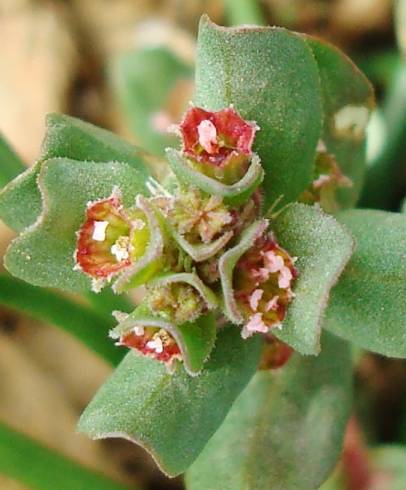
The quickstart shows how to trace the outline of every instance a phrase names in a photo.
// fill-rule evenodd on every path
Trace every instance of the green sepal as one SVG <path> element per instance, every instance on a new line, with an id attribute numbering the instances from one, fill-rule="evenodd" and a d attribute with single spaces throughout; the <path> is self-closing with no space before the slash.
<path id="1" fill-rule="evenodd" d="M 5 259 L 5 266 L 13 275 L 35 285 L 47 287 L 54 287 L 74 291 L 86 291 L 90 289 L 90 279 L 82 271 L 74 270 L 75 264 L 74 256 L 77 238 L 76 233 L 84 222 L 87 202 L 109 197 L 116 186 L 120 189 L 124 206 L 129 206 L 133 204 L 135 196 L 139 191 L 140 176 L 138 171 L 125 163 L 115 162 L 82 162 L 61 158 L 54 158 L 43 163 L 38 180 L 38 184 L 42 197 L 42 212 L 36 222 L 10 243 Z"/>
<path id="2" fill-rule="evenodd" d="M 352 391 L 352 368 L 350 350 L 346 343 L 330 335 L 324 335 L 322 353 L 316 358 L 308 358 L 295 354 L 286 366 L 276 371 L 259 371 L 236 401 L 223 423 L 186 474 L 186 485 L 188 490 L 204 490 L 221 488 L 221 490 L 298 490 L 315 490 L 326 479 L 334 467 L 340 454 L 344 432 L 351 411 Z"/>
<path id="3" fill-rule="evenodd" d="M 195 104 L 209 110 L 220 110 L 232 104 L 244 119 L 256 121 L 260 128 L 254 140 L 254 150 L 259 156 L 265 171 L 264 185 L 265 209 L 282 197 L 280 205 L 296 200 L 312 181 L 315 152 L 321 129 L 322 111 L 318 68 L 311 49 L 301 36 L 280 28 L 245 26 L 237 28 L 223 28 L 212 23 L 207 16 L 203 16 L 200 23 L 197 55 Z"/>
<path id="4" fill-rule="evenodd" d="M 244 319 L 235 300 L 233 285 L 233 275 L 234 269 L 238 261 L 242 256 L 246 252 L 253 246 L 256 240 L 264 234 L 269 224 L 268 220 L 264 219 L 255 222 L 244 231 L 238 244 L 226 252 L 220 257 L 218 266 L 224 302 L 224 312 L 228 319 L 235 324 L 240 324 L 244 322 Z"/>
<path id="5" fill-rule="evenodd" d="M 16 231 L 20 231 L 35 223 L 41 213 L 41 195 L 37 182 L 42 165 L 46 160 L 61 157 L 73 160 L 96 162 L 103 162 L 118 161 L 125 162 L 138 171 L 137 188 L 139 193 L 149 194 L 145 184 L 150 173 L 146 164 L 147 156 L 135 147 L 108 131 L 69 116 L 61 114 L 48 114 L 46 121 L 46 133 L 39 161 L 17 177 L 0 192 L 0 216 L 3 221 Z"/>
<path id="6" fill-rule="evenodd" d="M 198 291 L 205 303 L 207 308 L 210 310 L 214 310 L 218 308 L 219 304 L 215 294 L 211 289 L 204 284 L 204 283 L 195 272 L 189 273 L 183 272 L 181 273 L 165 274 L 152 279 L 148 284 L 152 286 L 157 285 L 164 285 L 174 283 L 185 283 L 191 286 Z"/>
<path id="7" fill-rule="evenodd" d="M 226 246 L 233 236 L 233 232 L 231 231 L 226 232 L 214 241 L 210 243 L 193 244 L 184 238 L 180 233 L 176 231 L 174 227 L 169 225 L 170 232 L 180 247 L 182 249 L 196 262 L 201 262 L 205 261 L 214 256 L 222 249 Z"/>
<path id="8" fill-rule="evenodd" d="M 111 336 L 115 338 L 130 332 L 135 326 L 148 326 L 161 328 L 172 335 L 180 348 L 185 369 L 191 376 L 197 376 L 201 371 L 204 364 L 208 359 L 215 343 L 217 329 L 213 316 L 209 314 L 199 317 L 196 321 L 188 322 L 178 325 L 164 319 L 160 316 L 151 312 L 145 305 L 140 305 L 111 331 Z"/>
<path id="9" fill-rule="evenodd" d="M 242 204 L 247 201 L 252 194 L 262 182 L 264 177 L 264 172 L 259 159 L 255 154 L 253 156 L 246 174 L 236 184 L 227 185 L 205 175 L 192 167 L 187 158 L 183 156 L 181 152 L 172 148 L 167 148 L 166 153 L 168 161 L 173 171 L 180 181 L 185 184 L 197 187 L 208 194 L 222 197 L 225 203 L 236 205 Z"/>
<path id="10" fill-rule="evenodd" d="M 125 291 L 139 286 L 145 283 L 161 271 L 165 265 L 163 258 L 164 244 L 164 236 L 162 228 L 155 210 L 151 205 L 150 202 L 141 195 L 136 198 L 136 206 L 143 211 L 147 219 L 147 225 L 149 230 L 150 236 L 148 244 L 144 254 L 133 264 L 123 271 L 113 285 L 112 290 L 117 293 L 121 293 Z"/>
<path id="11" fill-rule="evenodd" d="M 406 230 L 406 222 L 404 214 L 386 212 L 375 210 L 348 210 L 339 214 L 338 218 L 354 235 L 356 242 L 356 250 L 338 283 L 333 290 L 326 314 L 325 328 L 363 348 L 391 357 L 406 358 Z"/>
<path id="12" fill-rule="evenodd" d="M 320 350 L 320 336 L 324 313 L 328 303 L 330 291 L 335 284 L 352 254 L 354 246 L 354 242 L 352 237 L 344 226 L 331 216 L 326 214 L 317 206 L 310 206 L 296 203 L 289 206 L 271 221 L 270 229 L 274 232 L 279 244 L 293 257 L 297 257 L 295 264 L 298 275 L 292 287 L 295 297 L 289 306 L 282 328 L 273 330 L 274 335 L 282 340 L 299 352 L 306 355 L 317 355 Z"/>
<path id="13" fill-rule="evenodd" d="M 312 50 L 319 68 L 324 117 L 321 138 L 327 150 L 336 160 L 342 173 L 351 180 L 353 186 L 338 188 L 336 192 L 337 200 L 341 207 L 354 207 L 359 197 L 363 183 L 366 163 L 366 128 L 371 111 L 375 106 L 373 87 L 365 76 L 343 52 L 328 43 L 309 36 L 303 36 Z M 351 110 L 354 112 L 351 121 Z"/>
<path id="14" fill-rule="evenodd" d="M 122 437 L 140 445 L 149 451 L 163 472 L 172 477 L 186 471 L 221 424 L 235 399 L 248 383 L 254 374 L 259 361 L 261 342 L 257 337 L 243 342 L 237 329 L 230 327 L 219 330 L 215 348 L 200 375 L 192 378 L 180 364 L 173 374 L 168 373 L 164 365 L 149 358 L 130 352 L 96 395 L 81 417 L 78 429 L 95 439 L 114 437 Z"/>

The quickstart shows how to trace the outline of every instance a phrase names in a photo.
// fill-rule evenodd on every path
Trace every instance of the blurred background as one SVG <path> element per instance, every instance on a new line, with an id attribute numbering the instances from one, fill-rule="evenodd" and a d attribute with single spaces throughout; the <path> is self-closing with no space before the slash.
<path id="1" fill-rule="evenodd" d="M 315 35 L 332 42 L 348 53 L 370 78 L 376 90 L 378 104 L 369 129 L 368 154 L 369 171 L 362 205 L 395 210 L 402 208 L 406 178 L 406 72 L 400 51 L 406 48 L 406 6 L 387 0 L 264 0 L 258 3 L 258 10 L 246 9 L 247 1 L 191 0 L 0 0 L 0 133 L 27 167 L 39 156 L 45 128 L 45 115 L 50 112 L 64 112 L 111 130 L 155 154 L 156 162 L 172 138 L 165 133 L 168 126 L 178 121 L 193 93 L 193 68 L 198 20 L 206 12 L 215 22 L 226 25 L 254 21 L 257 14 L 268 23 Z M 75 425 L 81 412 L 110 371 L 110 367 L 62 329 L 41 320 L 43 316 L 32 311 L 27 315 L 19 313 L 0 286 L 0 380 L 0 421 L 75 460 L 135 489 L 183 489 L 182 479 L 169 480 L 161 475 L 143 451 L 122 440 L 93 442 L 75 433 Z M 399 473 L 405 473 L 402 489 L 406 488 L 406 432 L 406 362 L 358 352 L 356 367 L 356 421 L 352 424 L 344 455 L 354 450 L 367 459 L 367 448 L 394 442 L 399 448 Z M 384 479 L 374 488 L 366 476 L 357 486 L 347 486 L 348 490 L 392 489 Z M 0 254 L 4 252 L 14 232 L 0 223 Z M 0 490 L 29 488 L 0 473 Z"/>

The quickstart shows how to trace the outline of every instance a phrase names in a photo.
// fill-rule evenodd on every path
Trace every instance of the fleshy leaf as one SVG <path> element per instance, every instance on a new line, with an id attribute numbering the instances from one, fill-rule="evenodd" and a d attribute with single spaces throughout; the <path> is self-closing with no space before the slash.
<path id="1" fill-rule="evenodd" d="M 167 48 L 162 47 L 142 49 L 121 55 L 112 66 L 112 77 L 122 109 L 140 145 L 152 153 L 162 155 L 166 147 L 177 145 L 177 139 L 174 135 L 169 133 L 168 128 L 171 124 L 177 123 L 186 107 L 192 93 L 192 69 Z"/>
<path id="2" fill-rule="evenodd" d="M 326 315 L 325 326 L 334 333 L 353 342 L 364 349 L 371 350 L 390 357 L 406 357 L 406 301 L 406 222 L 404 214 L 370 210 L 353 210 L 343 212 L 338 215 L 339 219 L 352 233 L 356 240 L 356 250 L 338 283 L 332 292 Z"/>
<path id="3" fill-rule="evenodd" d="M 271 223 L 270 227 L 275 234 L 279 243 L 290 255 L 298 258 L 295 264 L 298 274 L 294 284 L 293 291 L 296 296 L 290 305 L 281 330 L 275 329 L 274 334 L 302 354 L 317 354 L 320 349 L 319 344 L 320 332 L 324 311 L 327 305 L 330 290 L 335 283 L 352 254 L 353 246 L 352 238 L 343 226 L 332 217 L 323 213 L 320 209 L 301 204 L 294 204 L 289 206 Z"/>
<path id="4" fill-rule="evenodd" d="M 351 180 L 352 186 L 344 187 L 337 190 L 337 197 L 340 204 L 345 207 L 354 206 L 360 194 L 365 170 L 365 145 L 366 141 L 365 132 L 371 110 L 374 106 L 374 96 L 372 87 L 367 79 L 345 54 L 336 48 L 329 44 L 310 37 L 304 36 L 313 52 L 319 68 L 324 114 L 324 123 L 321 138 L 328 152 L 334 156 L 342 173 Z"/>
<path id="5" fill-rule="evenodd" d="M 46 121 L 47 130 L 43 144 L 42 153 L 38 162 L 6 186 L 0 193 L 0 217 L 11 227 L 17 231 L 21 231 L 28 226 L 33 224 L 41 213 L 41 196 L 37 184 L 38 176 L 43 162 L 48 159 L 60 157 L 76 160 L 97 162 L 120 161 L 127 163 L 138 170 L 138 178 L 137 187 L 139 191 L 148 194 L 144 183 L 150 174 L 145 162 L 147 157 L 135 147 L 108 131 L 69 116 L 61 114 L 49 114 Z"/>
<path id="6" fill-rule="evenodd" d="M 261 489 L 284 490 L 314 490 L 324 481 L 332 470 L 340 453 L 344 432 L 351 408 L 351 357 L 347 343 L 327 334 L 323 339 L 323 350 L 318 358 L 308 358 L 295 354 L 286 366 L 276 371 L 259 371 L 236 401 L 223 424 L 208 443 L 186 475 L 187 490 L 203 490 L 219 488 L 223 490 L 257 490 Z"/>
<path id="7" fill-rule="evenodd" d="M 265 202 L 266 208 L 282 195 L 284 203 L 295 200 L 310 183 L 312 178 L 316 145 L 320 135 L 322 114 L 318 69 L 311 50 L 301 36 L 279 28 L 259 27 L 246 27 L 227 29 L 217 26 L 204 16 L 200 22 L 196 75 L 196 104 L 208 110 L 220 110 L 232 104 L 244 119 L 256 121 L 260 128 L 254 141 L 254 150 L 258 153 L 265 170 Z"/>
<path id="8" fill-rule="evenodd" d="M 178 151 L 171 148 L 167 148 L 166 153 L 167 157 L 173 171 L 180 181 L 188 185 L 194 185 L 208 194 L 222 197 L 224 201 L 233 204 L 239 204 L 244 203 L 261 183 L 264 177 L 264 173 L 258 158 L 254 155 L 247 171 L 243 178 L 234 184 L 228 185 L 222 183 L 210 177 L 205 175 L 192 167 L 186 158 Z"/>
<path id="9" fill-rule="evenodd" d="M 256 338 L 244 341 L 240 338 L 238 329 L 230 327 L 219 331 L 215 349 L 201 374 L 196 377 L 190 377 L 180 365 L 174 374 L 169 374 L 161 363 L 133 353 L 129 353 L 115 372 L 99 391 L 82 416 L 79 423 L 79 431 L 87 434 L 96 439 L 112 437 L 123 437 L 139 444 L 150 452 L 162 470 L 170 476 L 176 476 L 187 469 L 222 422 L 235 399 L 247 384 L 255 372 L 259 359 L 261 339 Z"/>
<path id="10" fill-rule="evenodd" d="M 206 315 L 199 318 L 194 322 L 187 322 L 181 325 L 176 325 L 167 321 L 158 315 L 151 313 L 143 304 L 121 322 L 112 332 L 114 336 L 120 336 L 131 331 L 135 327 L 156 327 L 161 328 L 171 334 L 179 346 L 186 371 L 193 376 L 199 374 L 205 362 L 208 358 L 214 346 L 216 335 L 216 324 L 212 315 Z"/>
<path id="11" fill-rule="evenodd" d="M 60 158 L 44 161 L 38 181 L 43 200 L 43 211 L 36 223 L 25 231 L 10 244 L 5 260 L 5 265 L 12 274 L 34 285 L 49 287 L 56 287 L 69 290 L 82 291 L 90 289 L 90 280 L 81 271 L 74 271 L 74 253 L 76 246 L 76 233 L 84 221 L 86 206 L 89 201 L 108 197 L 116 185 L 121 190 L 124 205 L 132 205 L 136 194 L 139 190 L 140 174 L 126 163 L 110 162 L 106 163 L 82 162 Z"/>

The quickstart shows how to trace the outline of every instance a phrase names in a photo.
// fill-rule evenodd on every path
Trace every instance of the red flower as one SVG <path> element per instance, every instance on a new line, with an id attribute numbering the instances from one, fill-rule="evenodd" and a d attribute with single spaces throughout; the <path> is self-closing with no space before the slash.
<path id="1" fill-rule="evenodd" d="M 135 327 L 134 329 L 120 337 L 118 345 L 122 345 L 135 350 L 146 356 L 150 357 L 166 364 L 171 365 L 175 359 L 182 360 L 181 353 L 178 345 L 172 335 L 171 335 L 166 331 L 157 327 Z"/>
<path id="2" fill-rule="evenodd" d="M 183 142 L 183 152 L 190 158 L 196 161 L 204 163 L 208 163 L 218 167 L 224 167 L 232 160 L 240 160 L 244 161 L 250 158 L 252 154 L 252 145 L 256 131 L 259 129 L 255 123 L 242 119 L 239 115 L 232 107 L 216 112 L 210 112 L 201 108 L 193 107 L 187 111 L 179 127 Z"/>
<path id="3" fill-rule="evenodd" d="M 86 212 L 86 220 L 78 232 L 77 248 L 75 256 L 76 262 L 78 266 L 82 271 L 96 279 L 107 279 L 130 264 L 129 241 L 131 223 L 123 211 L 120 199 L 113 195 L 112 197 L 94 202 L 89 205 Z"/>

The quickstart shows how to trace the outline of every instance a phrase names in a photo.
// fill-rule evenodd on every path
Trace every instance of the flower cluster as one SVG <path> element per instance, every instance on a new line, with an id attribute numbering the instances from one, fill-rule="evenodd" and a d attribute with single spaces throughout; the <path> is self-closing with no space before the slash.
<path id="1" fill-rule="evenodd" d="M 117 293 L 143 285 L 146 291 L 144 300 L 131 315 L 116 313 L 118 325 L 110 334 L 118 343 L 171 366 L 176 360 L 184 360 L 186 347 L 182 341 L 194 321 L 211 312 L 224 315 L 234 323 L 243 324 L 241 335 L 246 338 L 256 333 L 269 335 L 273 328 L 281 328 L 289 305 L 294 298 L 293 287 L 297 272 L 291 255 L 279 245 L 266 220 L 261 218 L 261 184 L 263 171 L 258 158 L 252 150 L 255 134 L 259 129 L 255 123 L 245 120 L 231 107 L 214 113 L 193 106 L 187 112 L 177 130 L 182 140 L 182 149 L 172 154 L 173 169 L 176 179 L 172 178 L 169 186 L 162 185 L 152 179 L 148 182 L 149 196 L 138 195 L 133 206 L 124 206 L 119 189 L 114 189 L 112 195 L 88 204 L 85 220 L 77 235 L 76 268 L 92 278 L 94 291 L 98 291 L 109 282 Z M 245 237 L 258 222 L 260 231 L 235 261 L 227 262 L 222 259 L 244 244 Z M 238 317 L 221 310 L 224 303 L 235 303 Z"/>

